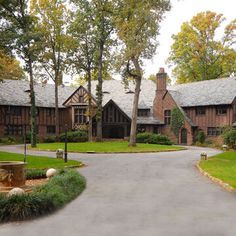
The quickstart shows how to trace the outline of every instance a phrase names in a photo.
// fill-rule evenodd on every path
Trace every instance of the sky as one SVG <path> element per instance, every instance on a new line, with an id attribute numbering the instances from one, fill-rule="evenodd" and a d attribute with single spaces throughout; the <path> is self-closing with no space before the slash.
<path id="1" fill-rule="evenodd" d="M 159 70 L 160 67 L 164 67 L 167 73 L 171 76 L 171 70 L 165 62 L 168 57 L 170 50 L 171 45 L 173 42 L 171 36 L 178 33 L 183 22 L 190 21 L 193 16 L 200 12 L 207 11 L 212 11 L 218 13 L 222 13 L 226 19 L 225 23 L 227 24 L 235 18 L 236 18 L 236 0 L 171 0 L 172 5 L 172 9 L 167 13 L 165 18 L 161 24 L 160 34 L 158 37 L 159 44 L 156 55 L 154 56 L 152 60 L 145 61 L 144 67 L 145 77 L 147 77 L 151 74 L 156 74 Z"/>

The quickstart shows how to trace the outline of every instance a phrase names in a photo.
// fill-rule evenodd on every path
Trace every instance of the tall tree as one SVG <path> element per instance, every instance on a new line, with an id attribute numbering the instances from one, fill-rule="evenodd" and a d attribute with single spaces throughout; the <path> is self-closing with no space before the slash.
<path id="1" fill-rule="evenodd" d="M 93 72 L 95 68 L 95 60 L 97 49 L 97 45 L 95 29 L 94 20 L 94 15 L 92 6 L 88 0 L 74 0 L 73 2 L 77 7 L 72 23 L 70 27 L 70 32 L 73 38 L 74 43 L 71 49 L 71 54 L 72 54 L 70 62 L 75 68 L 78 74 L 84 73 L 83 79 L 88 82 L 88 110 L 87 114 L 89 119 L 88 132 L 88 139 L 91 143 L 92 139 L 92 113 L 93 115 L 92 106 L 91 81 L 93 76 Z"/>
<path id="2" fill-rule="evenodd" d="M 174 41 L 172 45 L 170 55 L 168 60 L 171 66 L 173 66 L 173 74 L 177 79 L 177 83 L 182 83 L 219 78 L 219 77 L 228 76 L 234 72 L 236 72 L 236 52 L 235 48 L 236 40 L 236 20 L 233 21 L 225 27 L 223 37 L 219 40 L 217 29 L 218 31 L 225 20 L 222 14 L 218 14 L 213 12 L 208 11 L 199 13 L 190 20 L 192 21 L 183 23 L 181 27 L 181 31 L 177 34 L 172 36 Z"/>
<path id="3" fill-rule="evenodd" d="M 133 103 L 132 119 L 129 146 L 136 146 L 137 114 L 141 84 L 141 81 L 143 77 L 142 63 L 143 59 L 150 59 L 156 51 L 157 42 L 156 38 L 159 32 L 159 26 L 165 12 L 170 9 L 170 4 L 169 0 L 149 0 L 145 1 L 139 0 L 118 0 L 117 3 L 118 10 L 115 19 L 117 35 L 123 44 L 120 61 L 123 62 L 124 73 L 124 77 L 132 77 L 135 82 L 135 91 Z"/>
<path id="4" fill-rule="evenodd" d="M 41 49 L 40 53 L 38 57 L 39 62 L 36 66 L 40 76 L 53 81 L 55 85 L 55 116 L 56 136 L 58 137 L 60 132 L 58 100 L 58 86 L 62 84 L 62 77 L 67 65 L 66 60 L 66 56 L 70 43 L 70 39 L 67 35 L 67 31 L 68 23 L 70 20 L 70 14 L 68 9 L 67 9 L 65 1 L 61 0 L 32 0 L 31 9 L 32 13 L 38 18 L 37 30 L 41 33 Z"/>
<path id="5" fill-rule="evenodd" d="M 0 81 L 4 79 L 9 79 L 14 80 L 23 79 L 25 76 L 24 72 L 20 65 L 19 61 L 14 58 L 13 56 L 8 55 L 2 50 L 0 50 Z"/>
<path id="6" fill-rule="evenodd" d="M 96 64 L 98 73 L 98 81 L 96 99 L 97 97 L 97 112 L 96 116 L 97 126 L 97 136 L 96 141 L 102 141 L 102 103 L 103 95 L 102 91 L 103 77 L 104 66 L 107 62 L 104 58 L 109 58 L 110 52 L 110 47 L 112 44 L 112 39 L 111 35 L 113 30 L 113 20 L 112 22 L 114 11 L 114 2 L 109 0 L 92 0 L 91 3 L 93 7 L 94 11 L 94 26 L 96 29 L 96 40 L 98 47 L 96 60 Z"/>
<path id="7" fill-rule="evenodd" d="M 30 96 L 31 110 L 30 114 L 31 120 L 31 146 L 36 148 L 36 111 L 35 100 L 34 83 L 33 64 L 36 59 L 37 51 L 34 46 L 35 42 L 39 40 L 39 35 L 35 31 L 35 27 L 36 18 L 32 17 L 29 11 L 29 0 L 0 0 L 0 25 L 1 43 L 4 42 L 4 47 L 11 50 L 17 54 L 25 63 L 25 71 L 29 74 L 30 84 Z"/>

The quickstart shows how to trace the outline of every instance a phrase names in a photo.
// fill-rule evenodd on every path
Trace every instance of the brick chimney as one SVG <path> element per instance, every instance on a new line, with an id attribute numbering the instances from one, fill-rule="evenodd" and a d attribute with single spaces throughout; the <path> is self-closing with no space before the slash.
<path id="1" fill-rule="evenodd" d="M 158 91 L 161 92 L 161 91 L 164 92 L 167 90 L 167 73 L 166 73 L 164 68 L 160 68 L 158 73 L 156 74 L 157 82 L 157 93 Z"/>

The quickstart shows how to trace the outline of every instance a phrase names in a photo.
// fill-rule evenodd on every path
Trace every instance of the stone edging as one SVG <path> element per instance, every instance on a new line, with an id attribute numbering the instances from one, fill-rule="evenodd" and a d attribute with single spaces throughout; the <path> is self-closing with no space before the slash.
<path id="1" fill-rule="evenodd" d="M 201 174 L 207 177 L 213 182 L 217 184 L 226 190 L 230 192 L 232 192 L 236 193 L 236 189 L 235 189 L 232 187 L 227 183 L 226 183 L 219 179 L 212 176 L 207 172 L 202 169 L 199 164 L 200 162 L 199 160 L 195 165 L 197 169 L 198 169 Z"/>

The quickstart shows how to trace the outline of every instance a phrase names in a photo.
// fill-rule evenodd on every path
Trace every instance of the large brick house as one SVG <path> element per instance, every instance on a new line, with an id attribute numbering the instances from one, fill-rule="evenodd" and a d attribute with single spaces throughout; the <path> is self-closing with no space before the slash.
<path id="1" fill-rule="evenodd" d="M 214 138 L 219 136 L 221 127 L 226 126 L 236 126 L 236 82 L 235 78 L 220 79 L 166 87 L 166 73 L 161 68 L 157 76 L 156 84 L 148 80 L 143 80 L 141 90 L 138 111 L 138 131 L 142 132 L 146 131 L 150 132 L 167 134 L 173 141 L 177 142 L 177 139 L 170 130 L 171 111 L 175 106 L 179 107 L 185 119 L 185 121 L 180 133 L 179 142 L 185 144 L 192 144 L 198 130 L 203 130 L 209 138 Z M 103 111 L 102 118 L 104 138 L 123 138 L 129 136 L 134 89 L 134 85 L 132 82 L 126 87 L 121 81 L 113 80 L 109 81 L 104 81 L 103 88 Z M 23 126 L 30 130 L 30 114 L 29 83 L 25 81 L 4 80 L 0 85 L 0 137 L 5 136 L 18 136 L 23 134 Z M 88 93 L 85 86 L 74 87 L 66 86 L 59 86 L 59 102 L 60 132 L 64 132 L 65 124 L 72 130 L 84 128 L 88 122 L 86 114 Z M 54 85 L 46 84 L 47 85 L 35 84 L 36 101 L 37 111 L 37 128 L 39 137 L 43 137 L 55 134 Z M 95 112 L 96 104 L 95 94 L 96 82 L 92 82 L 93 106 Z M 93 134 L 96 135 L 96 119 L 93 120 L 94 125 Z"/>

